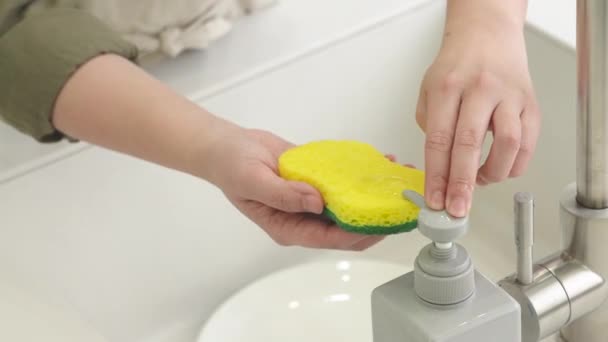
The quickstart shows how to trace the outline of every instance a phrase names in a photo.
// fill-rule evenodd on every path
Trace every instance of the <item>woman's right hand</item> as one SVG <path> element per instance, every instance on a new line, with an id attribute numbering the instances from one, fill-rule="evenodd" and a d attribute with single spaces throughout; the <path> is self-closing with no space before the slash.
<path id="1" fill-rule="evenodd" d="M 426 133 L 425 152 L 425 196 L 428 206 L 437 210 L 445 209 L 451 214 L 458 217 L 467 215 L 471 207 L 475 185 L 486 185 L 522 175 L 532 157 L 540 131 L 541 115 L 529 73 L 523 29 L 524 12 L 522 1 L 482 0 L 449 0 L 448 5 L 448 14 L 442 46 L 435 60 L 426 73 L 421 87 L 416 116 L 417 122 Z M 480 165 L 482 146 L 488 130 L 492 132 L 493 140 L 491 150 L 484 164 Z"/>

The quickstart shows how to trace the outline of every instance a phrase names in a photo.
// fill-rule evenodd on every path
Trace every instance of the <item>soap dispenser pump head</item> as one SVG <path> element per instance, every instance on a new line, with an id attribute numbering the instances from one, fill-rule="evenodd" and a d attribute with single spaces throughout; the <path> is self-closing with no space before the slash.
<path id="1" fill-rule="evenodd" d="M 425 236 L 434 242 L 437 247 L 451 247 L 451 243 L 465 234 L 468 230 L 468 217 L 458 218 L 451 215 L 444 210 L 434 210 L 428 207 L 425 202 L 423 196 L 416 192 L 411 190 L 407 190 L 403 192 L 403 196 L 417 205 L 420 209 L 418 220 L 418 230 Z"/>
<path id="2" fill-rule="evenodd" d="M 453 242 L 468 231 L 468 217 L 456 218 L 443 211 L 434 210 L 427 207 L 423 197 L 416 192 L 407 190 L 403 192 L 404 197 L 415 203 L 420 209 L 418 220 L 418 230 L 433 242 L 422 249 L 416 259 L 414 267 L 414 288 L 417 295 L 426 302 L 438 305 L 451 305 L 460 303 L 470 298 L 475 290 L 474 268 L 471 260 L 466 250 Z"/>

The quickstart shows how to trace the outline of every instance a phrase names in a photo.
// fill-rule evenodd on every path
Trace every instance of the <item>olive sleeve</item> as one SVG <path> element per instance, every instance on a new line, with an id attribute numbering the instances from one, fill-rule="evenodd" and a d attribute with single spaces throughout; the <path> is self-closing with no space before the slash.
<path id="1" fill-rule="evenodd" d="M 41 142 L 51 142 L 60 140 L 65 136 L 52 126 L 51 117 L 55 101 L 63 86 L 75 70 L 90 59 L 102 54 L 110 53 L 119 55 L 134 61 L 137 57 L 137 48 L 123 39 L 95 17 L 78 9 L 54 8 L 27 16 L 6 30 L 0 37 L 0 115 L 9 125 Z"/>

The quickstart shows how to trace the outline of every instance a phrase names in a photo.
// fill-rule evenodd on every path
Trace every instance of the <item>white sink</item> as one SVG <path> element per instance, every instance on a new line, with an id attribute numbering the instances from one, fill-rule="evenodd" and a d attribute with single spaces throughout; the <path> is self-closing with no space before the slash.
<path id="1" fill-rule="evenodd" d="M 379 285 L 410 271 L 409 267 L 393 263 L 371 259 L 351 258 L 310 262 L 275 272 L 255 282 L 238 292 L 219 307 L 206 324 L 199 337 L 198 342 L 307 342 L 311 341 L 322 342 L 347 341 L 352 342 L 368 342 L 372 340 L 371 311 L 371 291 Z"/>

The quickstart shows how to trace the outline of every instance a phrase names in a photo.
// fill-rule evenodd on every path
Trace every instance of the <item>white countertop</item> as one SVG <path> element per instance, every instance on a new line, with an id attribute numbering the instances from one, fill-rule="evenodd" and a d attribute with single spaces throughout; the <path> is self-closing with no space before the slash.
<path id="1" fill-rule="evenodd" d="M 186 96 L 196 99 L 204 98 L 275 69 L 306 55 L 312 54 L 328 45 L 332 45 L 377 23 L 434 0 L 384 0 L 380 2 L 372 0 L 281 0 L 275 6 L 244 18 L 237 22 L 232 32 L 217 42 L 205 52 L 193 52 L 187 53 L 174 60 L 165 60 L 162 64 L 154 63 L 145 64 L 146 69 Z"/>
<path id="2" fill-rule="evenodd" d="M 52 302 L 40 295 L 40 292 L 32 282 L 26 281 L 3 268 L 0 278 L 0 323 L 0 340 L 7 341 L 31 342 L 35 341 L 54 342 L 108 342 L 96 331 L 75 311 L 62 303 Z"/>

